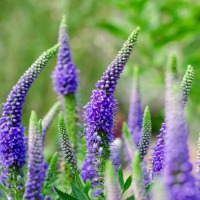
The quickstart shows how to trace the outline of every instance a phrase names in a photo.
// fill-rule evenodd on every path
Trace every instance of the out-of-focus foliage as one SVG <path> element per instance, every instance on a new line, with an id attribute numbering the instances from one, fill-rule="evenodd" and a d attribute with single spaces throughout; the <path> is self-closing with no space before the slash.
<path id="1" fill-rule="evenodd" d="M 200 80 L 199 76 L 200 50 L 199 46 L 200 38 L 200 3 L 197 1 L 179 0 L 175 1 L 171 0 L 158 1 L 154 0 L 150 1 L 144 0 L 103 0 L 99 1 L 95 0 L 54 0 L 50 1 L 46 0 L 20 0 L 16 1 L 8 0 L 0 0 L 0 101 L 4 102 L 7 95 L 20 76 L 29 66 L 35 58 L 40 54 L 37 53 L 43 51 L 53 45 L 57 40 L 59 24 L 63 14 L 66 14 L 73 60 L 80 71 L 81 90 L 79 94 L 84 93 L 83 105 L 87 102 L 95 83 L 108 65 L 113 59 L 123 42 L 135 27 L 140 26 L 141 33 L 131 59 L 128 63 L 125 73 L 120 81 L 118 87 L 116 96 L 120 103 L 119 105 L 122 111 L 127 115 L 131 83 L 132 65 L 138 65 L 140 69 L 140 73 L 142 101 L 144 106 L 148 105 L 152 111 L 153 123 L 153 131 L 158 131 L 164 115 L 164 73 L 166 64 L 167 56 L 172 49 L 178 52 L 178 62 L 180 74 L 183 75 L 186 68 L 187 64 L 193 64 L 195 71 L 195 78 L 188 104 L 187 106 L 192 114 L 188 118 L 194 131 L 198 126 L 198 117 L 200 117 L 200 107 L 199 92 Z M 55 58 L 43 72 L 31 89 L 27 99 L 24 110 L 24 124 L 28 125 L 28 117 L 31 110 L 36 110 L 41 119 L 49 109 L 52 103 L 56 101 L 56 95 L 53 91 L 50 76 L 55 64 Z M 56 143 L 52 139 L 49 143 Z"/>

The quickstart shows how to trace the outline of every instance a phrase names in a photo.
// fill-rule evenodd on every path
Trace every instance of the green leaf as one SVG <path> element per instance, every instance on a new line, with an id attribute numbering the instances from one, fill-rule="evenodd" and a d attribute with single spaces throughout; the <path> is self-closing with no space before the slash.
<path id="1" fill-rule="evenodd" d="M 124 185 L 124 188 L 122 194 L 127 190 L 128 190 L 128 189 L 130 186 L 132 182 L 132 176 L 130 175 L 127 179 Z"/>
<path id="2" fill-rule="evenodd" d="M 78 199 L 74 197 L 66 193 L 65 193 L 57 188 L 55 186 L 54 189 L 59 197 L 63 200 L 76 200 Z"/>
<path id="3" fill-rule="evenodd" d="M 58 153 L 56 151 L 51 159 L 48 169 L 47 176 L 46 174 L 45 182 L 43 187 L 43 191 L 44 190 L 49 187 L 49 186 L 53 184 L 54 180 L 54 178 L 56 170 L 57 161 L 58 157 Z"/>
<path id="4" fill-rule="evenodd" d="M 135 199 L 133 195 L 129 197 L 125 200 L 135 200 Z"/>
<path id="5" fill-rule="evenodd" d="M 89 180 L 87 180 L 85 185 L 84 192 L 86 195 L 87 195 L 91 187 L 91 181 Z"/>
<path id="6" fill-rule="evenodd" d="M 79 175 L 79 173 L 76 173 L 75 176 L 77 185 L 79 188 L 79 189 L 83 191 L 84 189 L 83 183 Z"/>
<path id="7" fill-rule="evenodd" d="M 118 179 L 121 190 L 123 191 L 124 187 L 124 180 L 123 173 L 121 165 L 118 170 Z"/>
<path id="8" fill-rule="evenodd" d="M 77 187 L 73 184 L 72 185 L 72 192 L 75 197 L 79 200 L 88 200 L 87 196 Z"/>

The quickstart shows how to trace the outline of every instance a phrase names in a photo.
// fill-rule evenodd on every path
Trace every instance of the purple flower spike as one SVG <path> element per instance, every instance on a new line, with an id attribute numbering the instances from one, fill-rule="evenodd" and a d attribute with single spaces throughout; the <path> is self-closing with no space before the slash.
<path id="1" fill-rule="evenodd" d="M 189 154 L 187 144 L 187 140 L 188 136 L 187 129 L 184 116 L 184 110 L 183 112 L 179 87 L 174 83 L 171 74 L 168 73 L 166 83 L 167 83 L 166 92 L 166 118 L 167 116 L 166 125 L 167 129 L 166 130 L 167 138 L 166 136 L 165 157 L 164 180 L 169 198 L 171 200 L 196 200 L 194 179 L 192 175 L 192 165 L 189 161 Z"/>
<path id="2" fill-rule="evenodd" d="M 98 81 L 96 85 L 97 89 L 92 91 L 94 92 L 91 97 L 91 101 L 85 106 L 85 111 L 84 115 L 85 127 L 84 131 L 86 140 L 86 145 L 88 149 L 88 152 L 93 159 L 94 159 L 93 166 L 96 170 L 99 176 L 95 178 L 100 181 L 99 185 L 103 186 L 103 179 L 106 161 L 110 155 L 110 145 L 113 141 L 114 137 L 113 132 L 114 122 L 114 118 L 116 111 L 116 107 L 117 101 L 115 100 L 113 95 L 117 84 L 117 80 L 118 80 L 130 55 L 137 38 L 139 31 L 138 27 L 129 37 L 123 46 L 121 50 L 114 60 L 109 66 L 105 73 L 103 75 L 100 81 Z"/>
<path id="3" fill-rule="evenodd" d="M 128 127 L 131 134 L 136 145 L 137 145 L 138 147 L 139 143 L 142 133 L 142 126 L 143 116 L 141 102 L 139 86 L 138 73 L 138 68 L 135 68 L 135 72 L 134 81 L 131 94 L 131 98 L 130 103 L 128 121 Z"/>
<path id="4" fill-rule="evenodd" d="M 50 59 L 56 52 L 58 48 L 58 44 L 52 48 L 42 54 L 24 74 L 19 80 L 9 95 L 6 102 L 3 106 L 2 116 L 0 119 L 0 165 L 7 169 L 11 169 L 17 171 L 21 169 L 25 163 L 25 155 L 26 149 L 24 141 L 24 128 L 21 124 L 22 108 L 25 101 L 26 94 L 34 81 Z"/>
<path id="5" fill-rule="evenodd" d="M 55 68 L 55 70 L 52 75 L 55 90 L 59 95 L 64 96 L 71 93 L 76 93 L 76 92 L 78 85 L 77 70 L 71 58 L 71 54 L 68 35 L 66 31 L 67 26 L 66 28 L 65 18 L 63 16 L 63 20 L 60 27 L 59 37 L 58 41 L 60 45 L 58 52 L 57 61 L 57 65 Z"/>
<path id="6" fill-rule="evenodd" d="M 46 163 L 44 161 L 43 149 L 42 130 L 42 124 L 41 119 L 38 123 L 36 112 L 32 112 L 30 122 L 29 134 L 28 145 L 28 177 L 26 183 L 26 188 L 24 196 L 25 199 L 36 199 L 41 200 L 44 198 L 41 194 L 42 186 L 44 182 L 46 173 L 48 167 Z"/>
<path id="7" fill-rule="evenodd" d="M 128 60 L 136 41 L 137 41 L 137 37 L 140 30 L 138 27 L 129 37 L 127 41 L 124 44 L 122 48 L 117 55 L 114 60 L 108 67 L 108 68 L 104 73 L 100 80 L 96 83 L 96 86 L 98 89 L 105 90 L 109 95 L 113 95 L 116 88 L 117 82 L 120 77 L 120 75 L 122 72 Z"/>
<path id="8" fill-rule="evenodd" d="M 112 130 L 114 126 L 114 122 L 113 119 L 116 112 L 116 106 L 117 102 L 114 98 L 113 96 L 107 96 L 105 91 L 103 90 L 93 90 L 93 95 L 91 96 L 91 100 L 85 107 L 85 112 L 84 117 L 86 124 L 85 132 L 86 140 L 86 144 L 89 151 L 89 152 L 95 156 L 100 156 L 104 153 L 101 149 L 105 144 L 106 146 L 112 142 L 114 138 Z"/>

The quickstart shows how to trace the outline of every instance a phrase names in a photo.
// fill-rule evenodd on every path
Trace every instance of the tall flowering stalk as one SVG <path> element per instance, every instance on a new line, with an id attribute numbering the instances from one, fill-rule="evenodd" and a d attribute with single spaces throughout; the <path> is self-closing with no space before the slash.
<path id="1" fill-rule="evenodd" d="M 93 93 L 91 97 L 91 101 L 85 106 L 84 121 L 85 119 L 85 129 L 84 131 L 86 139 L 86 145 L 88 149 L 89 154 L 94 158 L 94 166 L 97 170 L 98 174 L 97 180 L 98 178 L 101 186 L 103 183 L 103 174 L 105 166 L 106 161 L 109 157 L 110 153 L 110 145 L 113 141 L 114 137 L 112 132 L 114 125 L 114 118 L 116 111 L 116 107 L 117 101 L 115 100 L 113 95 L 116 88 L 117 82 L 131 53 L 137 38 L 139 31 L 138 27 L 129 37 L 127 41 L 124 44 L 122 48 L 114 60 L 108 67 L 108 68 L 104 73 L 100 80 L 99 80 L 96 85 L 97 90 L 93 90 Z"/>
<path id="2" fill-rule="evenodd" d="M 132 89 L 130 103 L 128 119 L 128 127 L 131 134 L 136 145 L 137 147 L 139 144 L 139 143 L 142 133 L 142 110 L 140 92 L 139 85 L 138 68 L 135 68 L 134 78 L 132 86 Z"/>
<path id="3" fill-rule="evenodd" d="M 35 112 L 32 112 L 31 114 L 29 131 L 28 146 L 28 174 L 26 184 L 26 188 L 24 196 L 25 199 L 36 199 L 40 200 L 44 199 L 41 193 L 42 190 L 42 186 L 44 182 L 47 169 L 47 165 L 44 161 L 43 149 L 42 130 L 42 122 L 40 121 L 38 122 L 37 116 Z"/>
<path id="4" fill-rule="evenodd" d="M 189 161 L 189 155 L 187 143 L 188 135 L 187 129 L 185 121 L 184 112 L 182 108 L 182 104 L 181 100 L 180 91 L 177 86 L 173 79 L 172 75 L 168 72 L 166 79 L 166 119 L 167 117 L 166 123 L 166 127 L 167 127 L 166 131 L 167 137 L 166 136 L 165 155 L 164 182 L 167 190 L 167 195 L 170 200 L 186 200 L 190 199 L 192 200 L 196 200 L 197 198 L 195 194 L 195 186 L 194 179 L 192 175 L 192 165 Z"/>
<path id="5" fill-rule="evenodd" d="M 24 74 L 13 88 L 9 95 L 5 104 L 3 104 L 3 108 L 2 115 L 0 119 L 0 164 L 3 168 L 4 177 L 10 179 L 5 182 L 9 182 L 10 185 L 14 180 L 16 185 L 19 180 L 19 175 L 20 177 L 22 167 L 24 166 L 26 157 L 25 153 L 26 149 L 24 141 L 24 128 L 21 124 L 22 118 L 22 108 L 25 101 L 26 94 L 34 81 L 47 63 L 57 51 L 59 45 L 57 45 L 43 53 L 32 65 Z"/>
<path id="6" fill-rule="evenodd" d="M 160 131 L 160 133 L 157 137 L 158 139 L 154 148 L 153 147 L 154 152 L 153 152 L 151 161 L 152 163 L 152 176 L 154 177 L 162 172 L 162 171 L 164 167 L 164 150 L 165 144 L 166 126 L 166 118 L 165 120 L 162 124 Z M 188 99 L 188 96 L 190 92 L 194 76 L 194 71 L 192 66 L 190 65 L 189 65 L 183 78 L 181 83 L 180 87 L 182 98 L 182 104 L 184 109 L 186 103 Z M 178 70 L 175 70 L 175 59 L 173 55 L 171 63 L 171 71 L 173 74 L 174 80 L 177 80 L 177 73 L 174 73 Z"/>
<path id="7" fill-rule="evenodd" d="M 58 95 L 59 99 L 61 102 L 61 106 L 64 111 L 65 119 L 66 117 L 67 128 L 71 142 L 75 152 L 75 154 L 83 154 L 83 150 L 82 149 L 84 140 L 83 139 L 83 135 L 78 124 L 79 124 L 76 95 L 78 87 L 78 72 L 74 63 L 72 60 L 71 56 L 71 52 L 69 44 L 69 37 L 67 32 L 67 28 L 64 16 L 60 26 L 60 27 L 58 40 L 60 44 L 57 57 L 57 64 L 53 73 L 52 76 L 54 87 L 55 90 Z"/>

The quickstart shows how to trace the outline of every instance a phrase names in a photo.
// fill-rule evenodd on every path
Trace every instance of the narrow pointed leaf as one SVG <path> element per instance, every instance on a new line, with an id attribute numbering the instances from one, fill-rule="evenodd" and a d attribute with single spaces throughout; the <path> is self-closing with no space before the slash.
<path id="1" fill-rule="evenodd" d="M 54 189 L 59 197 L 63 200 L 78 200 L 78 199 L 66 193 L 65 193 L 57 188 L 55 186 Z"/>
<path id="2" fill-rule="evenodd" d="M 132 182 L 132 176 L 130 175 L 127 179 L 124 185 L 124 188 L 122 193 L 123 193 L 128 190 Z"/>
<path id="3" fill-rule="evenodd" d="M 135 199 L 133 195 L 129 197 L 125 200 L 135 200 Z"/>
<path id="4" fill-rule="evenodd" d="M 86 195 L 88 194 L 91 187 L 91 181 L 89 180 L 87 180 L 85 185 L 84 192 Z"/>
<path id="5" fill-rule="evenodd" d="M 118 172 L 118 179 L 121 190 L 123 191 L 124 187 L 124 180 L 122 168 L 120 165 Z"/>
<path id="6" fill-rule="evenodd" d="M 73 184 L 72 185 L 72 192 L 75 197 L 79 200 L 88 200 L 87 196 L 77 187 Z"/>

